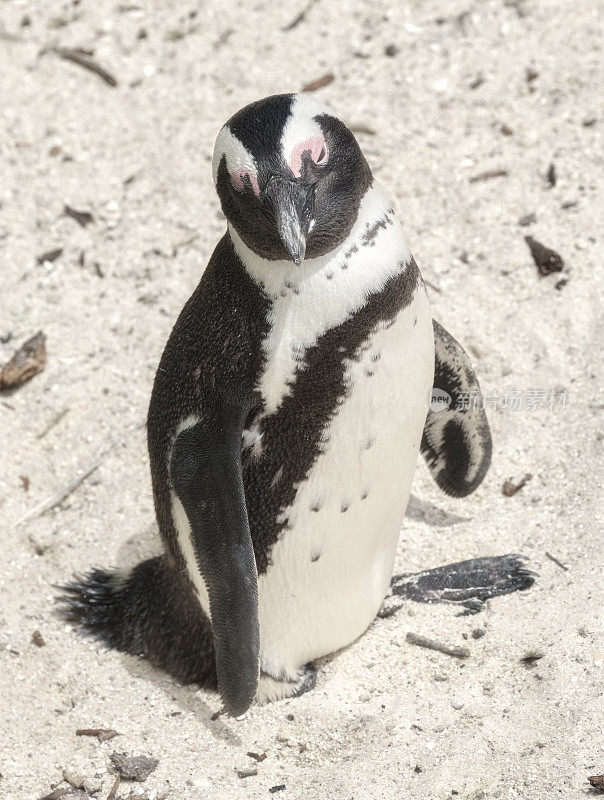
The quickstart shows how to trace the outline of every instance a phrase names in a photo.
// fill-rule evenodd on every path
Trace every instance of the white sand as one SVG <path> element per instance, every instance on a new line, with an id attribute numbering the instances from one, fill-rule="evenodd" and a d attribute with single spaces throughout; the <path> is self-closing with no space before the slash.
<path id="1" fill-rule="evenodd" d="M 122 12 L 116 0 L 71 3 L 4 1 L 0 9 L 3 30 L 20 33 L 23 42 L 0 41 L 0 336 L 12 332 L 14 341 L 0 346 L 0 362 L 39 328 L 48 334 L 47 370 L 14 393 L 1 395 L 0 540 L 0 797 L 38 799 L 61 781 L 64 767 L 101 778 L 105 799 L 113 779 L 108 756 L 113 750 L 154 755 L 161 763 L 143 786 L 150 798 L 166 795 L 173 800 L 276 797 L 286 800 L 497 798 L 586 798 L 586 775 L 604 773 L 602 534 L 597 521 L 600 482 L 598 408 L 598 297 L 601 293 L 602 71 L 596 0 L 437 0 L 362 3 L 320 0 L 295 30 L 281 32 L 305 2 L 135 2 Z M 134 658 L 101 650 L 66 627 L 53 612 L 53 585 L 92 565 L 132 563 L 152 548 L 154 519 L 143 430 L 135 431 L 61 507 L 16 529 L 16 521 L 145 417 L 155 367 L 175 317 L 194 287 L 224 226 L 211 183 L 210 157 L 217 128 L 242 104 L 270 93 L 292 90 L 330 70 L 337 80 L 317 94 L 351 124 L 370 126 L 376 135 L 358 134 L 376 175 L 392 194 L 425 277 L 442 290 L 431 292 L 435 314 L 471 352 L 484 389 L 492 396 L 515 390 L 569 393 L 563 410 L 488 408 L 496 450 L 490 474 L 473 498 L 459 502 L 441 495 L 421 463 L 397 557 L 399 571 L 412 571 L 482 554 L 522 552 L 541 577 L 531 591 L 496 599 L 477 617 L 458 617 L 450 608 L 410 605 L 391 619 L 376 622 L 362 639 L 322 665 L 316 690 L 302 698 L 252 710 L 243 721 L 209 719 L 220 703 L 212 693 L 193 692 Z M 40 49 L 55 44 L 87 47 L 120 81 L 118 88 Z M 555 290 L 559 276 L 539 277 L 523 238 L 529 232 L 564 256 L 568 285 Z M 408 630 L 472 648 L 466 663 L 412 646 L 404 641 Z M 77 727 L 115 727 L 123 736 L 105 744 L 75 735 Z M 64 203 L 93 212 L 96 222 L 84 229 L 61 214 Z M 529 472 L 535 477 L 512 499 L 501 495 L 502 482 Z M 234 771 L 256 765 L 246 752 L 268 753 L 256 776 L 240 779 Z M 507 168 L 509 176 L 472 184 L 468 177 L 492 168 Z M 60 245 L 65 253 L 52 264 L 36 265 L 35 256 Z M 63 407 L 69 413 L 44 439 L 36 437 Z M 536 648 L 545 656 L 529 670 L 518 659 Z M 559 181 L 550 189 L 543 175 L 553 159 Z M 518 218 L 534 210 L 537 224 L 519 228 Z M 42 649 L 30 642 L 37 628 L 47 643 Z M 191 34 L 171 42 L 166 33 L 191 29 Z M 565 572 L 545 556 L 548 550 L 569 567 Z M 529 85 L 524 74 L 528 66 L 540 73 Z M 197 235 L 172 258 L 173 245 Z M 393 58 L 383 53 L 391 42 L 400 48 Z M 21 474 L 32 481 L 28 493 L 21 488 Z M 482 639 L 470 637 L 476 627 L 487 629 Z"/>

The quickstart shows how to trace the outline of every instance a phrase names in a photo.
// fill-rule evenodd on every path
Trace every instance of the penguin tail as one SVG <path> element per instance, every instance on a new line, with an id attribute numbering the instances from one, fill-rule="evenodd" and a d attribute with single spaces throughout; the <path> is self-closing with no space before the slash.
<path id="1" fill-rule="evenodd" d="M 84 576 L 76 576 L 71 583 L 58 587 L 63 593 L 57 598 L 63 618 L 79 626 L 84 633 L 119 651 L 147 658 L 154 666 L 166 670 L 181 683 L 213 688 L 217 685 L 213 642 L 210 622 L 202 610 L 190 586 L 166 561 L 164 557 L 154 557 L 130 569 L 105 570 L 96 568 Z"/>

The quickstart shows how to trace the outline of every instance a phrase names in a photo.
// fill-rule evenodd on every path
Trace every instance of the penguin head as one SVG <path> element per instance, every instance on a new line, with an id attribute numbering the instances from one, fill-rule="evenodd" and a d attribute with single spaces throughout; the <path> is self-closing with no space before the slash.
<path id="1" fill-rule="evenodd" d="M 371 171 L 352 132 L 328 109 L 307 95 L 284 94 L 272 96 L 253 103 L 238 111 L 221 129 L 216 140 L 213 161 L 213 177 L 224 215 L 246 245 L 261 257 L 271 260 L 292 260 L 299 265 L 306 258 L 315 258 L 329 252 L 345 241 L 355 221 L 361 200 L 372 180 Z"/>

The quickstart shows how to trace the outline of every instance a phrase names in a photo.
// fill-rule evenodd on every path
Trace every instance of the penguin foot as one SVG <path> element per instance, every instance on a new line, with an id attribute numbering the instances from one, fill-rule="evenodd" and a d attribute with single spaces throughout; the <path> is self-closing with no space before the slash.
<path id="1" fill-rule="evenodd" d="M 403 605 L 395 605 L 394 597 L 401 597 L 424 603 L 446 603 L 458 605 L 464 608 L 463 614 L 475 614 L 483 609 L 485 601 L 493 597 L 531 588 L 537 575 L 523 565 L 524 557 L 516 554 L 510 554 L 503 556 L 476 558 L 417 573 L 394 576 L 391 583 L 391 593 L 378 615 L 383 618 L 390 616 Z"/>
<path id="2" fill-rule="evenodd" d="M 261 670 L 256 699 L 259 705 L 287 698 L 298 697 L 315 688 L 317 676 L 316 668 L 312 664 L 308 665 L 290 675 L 277 678 L 265 671 Z"/>

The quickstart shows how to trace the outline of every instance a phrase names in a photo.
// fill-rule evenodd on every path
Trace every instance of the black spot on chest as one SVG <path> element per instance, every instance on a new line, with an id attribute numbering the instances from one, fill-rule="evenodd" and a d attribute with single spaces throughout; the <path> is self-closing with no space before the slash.
<path id="1" fill-rule="evenodd" d="M 294 502 L 298 487 L 307 477 L 314 463 L 320 456 L 324 442 L 324 430 L 346 399 L 347 388 L 345 378 L 348 361 L 357 359 L 380 324 L 392 323 L 400 311 L 410 304 L 419 281 L 419 269 L 412 258 L 405 270 L 390 278 L 382 290 L 369 295 L 364 306 L 341 324 L 325 332 L 314 346 L 308 348 L 296 368 L 289 393 L 273 415 L 260 420 L 263 451 L 259 459 L 244 458 L 243 475 L 249 519 L 259 573 L 265 572 L 270 562 L 270 550 L 286 525 L 278 519 L 281 512 Z M 276 483 L 273 478 L 279 470 L 281 479 Z"/>

